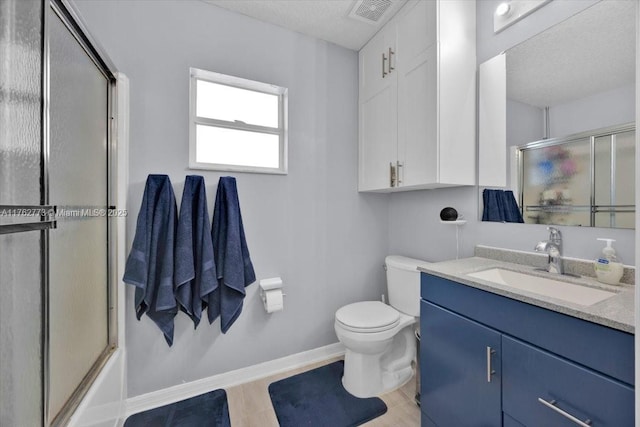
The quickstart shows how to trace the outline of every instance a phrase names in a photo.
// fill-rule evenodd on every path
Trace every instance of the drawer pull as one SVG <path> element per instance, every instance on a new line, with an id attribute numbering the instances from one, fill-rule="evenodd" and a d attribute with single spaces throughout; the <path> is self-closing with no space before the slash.
<path id="1" fill-rule="evenodd" d="M 490 383 L 491 381 L 491 376 L 496 373 L 494 372 L 496 371 L 492 370 L 491 356 L 496 352 L 489 346 L 487 346 L 486 349 L 487 370 L 487 382 Z"/>
<path id="2" fill-rule="evenodd" d="M 566 418 L 572 421 L 576 424 L 582 427 L 591 427 L 593 423 L 589 419 L 582 421 L 557 406 L 556 407 L 557 401 L 555 400 L 548 401 L 542 398 L 538 398 L 538 401 L 546 406 L 560 414 Z"/>

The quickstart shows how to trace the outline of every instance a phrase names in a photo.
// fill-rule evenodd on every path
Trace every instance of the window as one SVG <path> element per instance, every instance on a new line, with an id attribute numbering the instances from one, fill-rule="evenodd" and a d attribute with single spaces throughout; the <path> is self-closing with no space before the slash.
<path id="1" fill-rule="evenodd" d="M 189 167 L 193 169 L 204 169 L 245 172 L 283 174 L 287 174 L 287 89 L 273 85 L 207 71 L 190 68 L 190 148 Z"/>

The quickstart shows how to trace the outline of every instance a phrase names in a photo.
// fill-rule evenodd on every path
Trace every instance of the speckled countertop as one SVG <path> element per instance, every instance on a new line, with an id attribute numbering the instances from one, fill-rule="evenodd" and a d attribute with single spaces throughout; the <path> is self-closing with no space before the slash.
<path id="1" fill-rule="evenodd" d="M 467 285 L 479 289 L 575 317 L 634 334 L 634 286 L 625 284 L 615 286 L 603 284 L 590 277 L 581 277 L 561 276 L 537 270 L 531 266 L 476 256 L 464 259 L 434 263 L 426 267 L 419 267 L 420 271 Z M 613 292 L 617 295 L 590 306 L 584 306 L 498 284 L 466 275 L 491 268 L 500 268 L 582 285 Z"/>

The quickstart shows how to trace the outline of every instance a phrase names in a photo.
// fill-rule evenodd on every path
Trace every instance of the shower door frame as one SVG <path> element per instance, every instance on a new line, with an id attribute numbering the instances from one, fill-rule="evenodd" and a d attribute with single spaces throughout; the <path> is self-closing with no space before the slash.
<path id="1" fill-rule="evenodd" d="M 124 200 L 118 193 L 117 134 L 117 86 L 116 68 L 100 46 L 90 35 L 73 5 L 66 0 L 41 0 L 41 90 L 40 177 L 40 205 L 0 205 L 0 211 L 15 216 L 40 217 L 37 221 L 16 222 L 0 225 L 0 235 L 27 232 L 40 232 L 40 253 L 41 323 L 40 327 L 41 363 L 41 418 L 43 426 L 61 426 L 67 423 L 108 360 L 118 347 L 118 300 L 117 287 L 118 257 L 117 248 L 119 243 L 118 229 L 117 218 L 107 214 L 107 256 L 105 261 L 107 265 L 107 344 L 71 395 L 57 414 L 50 414 L 50 345 L 49 316 L 50 312 L 49 293 L 50 281 L 49 258 L 49 232 L 57 226 L 56 218 L 57 208 L 50 204 L 49 191 L 50 137 L 50 42 L 49 25 L 50 13 L 54 12 L 106 79 L 108 85 L 106 125 L 107 140 L 105 157 L 107 178 L 106 207 L 115 209 L 115 200 Z"/>
<path id="2" fill-rule="evenodd" d="M 612 217 L 617 213 L 632 213 L 636 211 L 636 205 L 613 204 L 613 200 L 607 205 L 600 205 L 596 203 L 596 180 L 595 173 L 596 155 L 595 146 L 597 138 L 611 136 L 614 142 L 616 134 L 636 132 L 635 122 L 605 127 L 561 137 L 537 141 L 515 147 L 515 163 L 517 167 L 517 186 L 519 207 L 524 219 L 526 212 L 532 211 L 545 211 L 546 206 L 536 205 L 525 205 L 524 198 L 525 188 L 524 153 L 528 151 L 557 146 L 589 139 L 589 205 L 559 205 L 561 209 L 567 209 L 571 212 L 589 212 L 589 227 L 596 227 L 596 214 L 609 212 Z M 610 187 L 609 191 L 610 197 L 614 196 L 616 189 L 615 166 L 616 158 L 615 148 L 611 149 L 611 166 Z M 624 230 L 629 228 L 614 227 L 615 222 L 612 218 L 610 224 L 607 228 Z M 615 142 L 610 146 L 615 147 Z"/>
<path id="3" fill-rule="evenodd" d="M 49 206 L 50 109 L 50 45 L 50 9 L 58 17 L 107 80 L 109 87 L 107 94 L 107 144 L 106 148 L 107 176 L 107 209 L 116 209 L 117 191 L 117 127 L 116 68 L 100 46 L 92 37 L 71 3 L 65 0 L 43 0 L 43 36 L 42 115 L 41 186 L 41 204 Z M 107 362 L 118 346 L 117 261 L 117 230 L 116 217 L 108 216 L 107 221 L 107 336 L 107 345 L 66 402 L 57 414 L 51 414 L 49 405 L 50 395 L 50 356 L 49 287 L 50 283 L 49 270 L 49 229 L 43 230 L 41 238 L 42 291 L 43 383 L 43 425 L 48 426 L 63 426 L 67 423 Z"/>

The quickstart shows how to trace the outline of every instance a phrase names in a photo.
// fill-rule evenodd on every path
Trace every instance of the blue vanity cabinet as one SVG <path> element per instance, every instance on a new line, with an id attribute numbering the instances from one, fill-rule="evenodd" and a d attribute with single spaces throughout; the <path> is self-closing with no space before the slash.
<path id="1" fill-rule="evenodd" d="M 421 408 L 430 419 L 423 422 L 423 426 L 433 425 L 442 426 L 497 426 L 501 424 L 501 384 L 500 359 L 501 333 L 427 302 L 421 301 L 421 317 L 429 320 L 421 325 L 421 353 L 421 366 L 426 367 L 421 372 Z"/>
<path id="2" fill-rule="evenodd" d="M 633 426 L 634 392 L 633 388 L 530 345 L 503 335 L 502 342 L 502 372 L 503 411 L 523 425 L 573 426 L 577 424 L 571 417 L 594 426 Z"/>
<path id="3" fill-rule="evenodd" d="M 420 356 L 421 370 L 421 406 L 423 427 L 476 426 L 576 426 L 576 421 L 595 426 L 630 427 L 634 425 L 634 336 L 630 334 L 522 302 L 446 279 L 422 273 L 421 328 Z"/>

